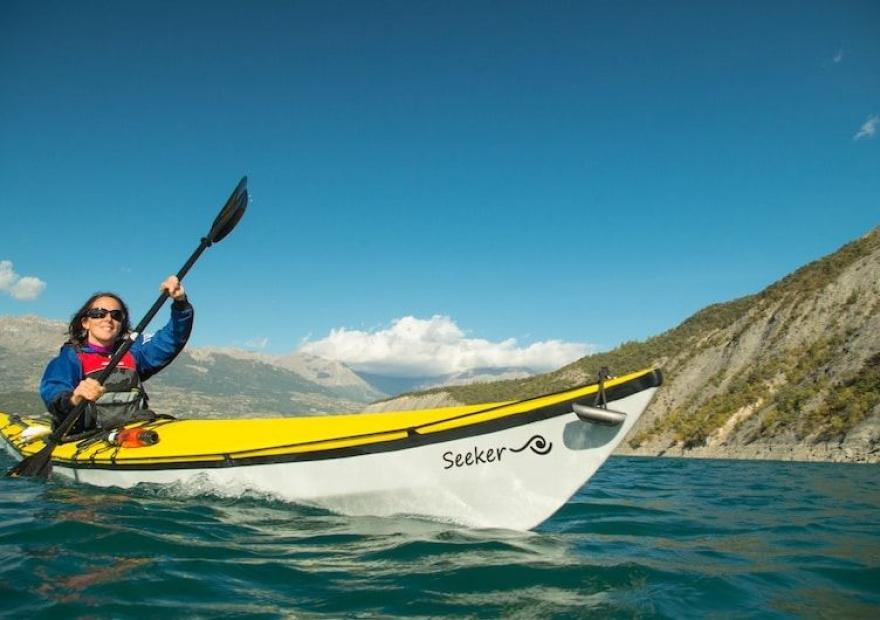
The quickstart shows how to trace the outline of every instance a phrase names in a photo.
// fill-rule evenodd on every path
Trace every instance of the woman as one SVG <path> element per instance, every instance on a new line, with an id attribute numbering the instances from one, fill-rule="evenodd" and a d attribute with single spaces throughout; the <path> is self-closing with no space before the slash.
<path id="1" fill-rule="evenodd" d="M 147 407 L 147 398 L 141 383 L 168 365 L 184 347 L 192 330 L 194 311 L 177 276 L 170 276 L 159 287 L 173 299 L 169 323 L 146 341 L 141 333 L 102 386 L 96 378 L 107 364 L 119 344 L 131 331 L 128 308 L 118 295 L 107 292 L 96 293 L 73 315 L 68 328 L 69 339 L 46 368 L 40 386 L 40 394 L 53 419 L 53 429 L 57 427 L 76 406 L 85 401 L 89 403 L 70 433 L 75 433 L 96 428 L 114 428 L 133 421 L 150 419 L 155 416 Z"/>

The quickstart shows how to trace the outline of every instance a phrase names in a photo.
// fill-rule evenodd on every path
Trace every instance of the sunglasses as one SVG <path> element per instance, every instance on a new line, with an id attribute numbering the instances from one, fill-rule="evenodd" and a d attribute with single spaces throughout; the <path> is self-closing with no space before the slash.
<path id="1" fill-rule="evenodd" d="M 112 319 L 117 322 L 122 322 L 125 317 L 124 311 L 118 309 L 110 310 L 102 308 L 92 308 L 87 311 L 86 316 L 92 319 L 103 319 L 109 314 Z"/>

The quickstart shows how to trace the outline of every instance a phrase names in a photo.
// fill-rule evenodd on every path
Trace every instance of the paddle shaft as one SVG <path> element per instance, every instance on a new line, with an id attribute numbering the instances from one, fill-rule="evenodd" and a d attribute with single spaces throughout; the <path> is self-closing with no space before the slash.
<path id="1" fill-rule="evenodd" d="M 135 341 L 162 307 L 169 296 L 168 291 L 163 291 L 147 313 L 134 329 L 125 339 L 112 356 L 107 365 L 96 378 L 97 382 L 103 385 L 120 361 L 133 345 Z M 83 400 L 71 411 L 59 426 L 47 439 L 47 444 L 57 445 L 73 427 L 88 405 L 90 401 Z M 200 244 L 177 274 L 177 278 L 181 281 L 211 242 L 206 238 L 202 238 Z"/>

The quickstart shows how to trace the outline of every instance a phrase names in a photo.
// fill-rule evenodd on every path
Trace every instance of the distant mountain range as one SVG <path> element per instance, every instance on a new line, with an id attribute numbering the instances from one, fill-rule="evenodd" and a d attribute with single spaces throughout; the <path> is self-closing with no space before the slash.
<path id="1" fill-rule="evenodd" d="M 147 386 L 153 408 L 180 416 L 202 417 L 277 416 L 331 412 L 351 412 L 364 409 L 367 404 L 408 390 L 529 376 L 529 371 L 521 368 L 481 370 L 434 377 L 388 377 L 355 372 L 344 364 L 301 352 L 277 356 L 231 348 L 187 348 L 167 369 L 150 380 Z M 66 324 L 34 316 L 0 316 L 0 410 L 31 414 L 42 413 L 43 407 L 36 390 L 45 365 L 65 340 Z"/>
<path id="2" fill-rule="evenodd" d="M 526 378 L 536 373 L 525 368 L 510 367 L 508 368 L 484 368 L 437 376 L 401 377 L 389 377 L 361 372 L 356 373 L 371 385 L 387 394 L 392 395 L 447 386 L 467 385 L 477 383 L 488 383 L 505 380 Z"/>

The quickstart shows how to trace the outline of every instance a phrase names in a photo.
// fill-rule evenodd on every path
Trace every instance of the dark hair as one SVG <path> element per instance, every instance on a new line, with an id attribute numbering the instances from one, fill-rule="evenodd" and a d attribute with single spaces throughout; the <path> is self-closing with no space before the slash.
<path id="1" fill-rule="evenodd" d="M 129 311 L 127 306 L 123 300 L 116 294 L 111 292 L 97 292 L 92 295 L 80 308 L 72 317 L 68 326 L 69 343 L 76 346 L 82 346 L 86 341 L 88 333 L 82 326 L 82 321 L 86 316 L 88 311 L 92 308 L 92 304 L 98 299 L 102 297 L 108 297 L 117 301 L 124 314 L 121 329 L 117 340 L 122 340 L 131 329 L 129 318 Z"/>

